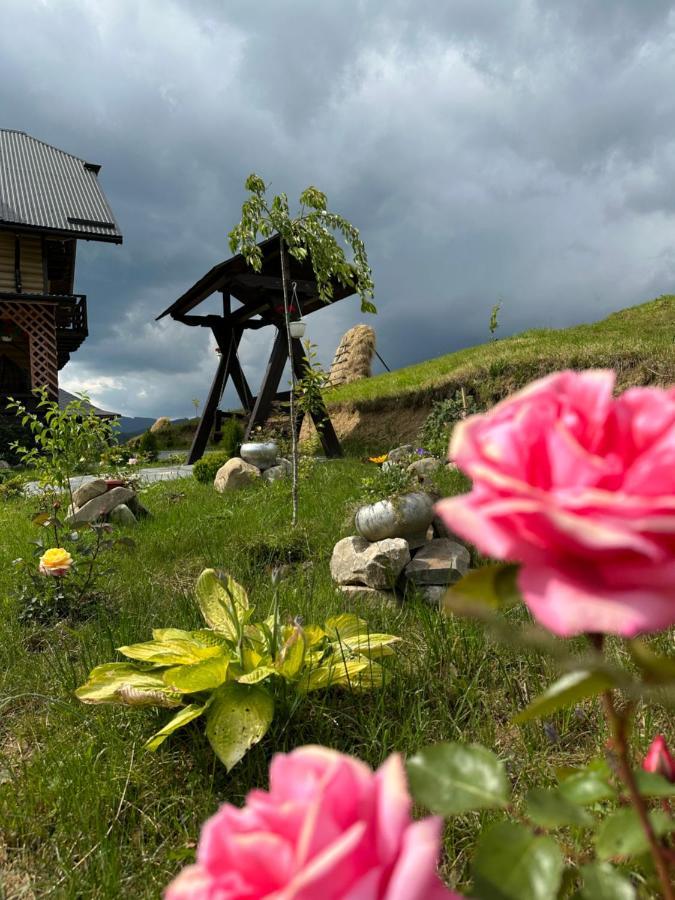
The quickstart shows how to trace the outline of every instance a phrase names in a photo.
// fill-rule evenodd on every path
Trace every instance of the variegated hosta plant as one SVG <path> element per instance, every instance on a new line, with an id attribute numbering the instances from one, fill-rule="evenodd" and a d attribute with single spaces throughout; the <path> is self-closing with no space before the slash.
<path id="1" fill-rule="evenodd" d="M 147 749 L 156 750 L 170 734 L 194 719 L 205 715 L 207 737 L 217 755 L 229 770 L 265 735 L 273 719 L 275 685 L 282 680 L 300 694 L 334 686 L 363 690 L 381 687 L 384 673 L 378 659 L 393 653 L 392 645 L 400 639 L 395 636 L 369 632 L 365 621 L 350 613 L 329 618 L 323 626 L 282 623 L 277 606 L 265 621 L 251 622 L 254 612 L 244 588 L 229 576 L 218 576 L 213 569 L 206 569 L 198 579 L 196 587 L 197 601 L 208 628 L 192 631 L 169 628 L 153 630 L 153 640 L 119 648 L 119 652 L 134 662 L 113 662 L 93 668 L 88 681 L 74 692 L 83 703 L 177 708 L 176 714 L 146 742 Z"/>

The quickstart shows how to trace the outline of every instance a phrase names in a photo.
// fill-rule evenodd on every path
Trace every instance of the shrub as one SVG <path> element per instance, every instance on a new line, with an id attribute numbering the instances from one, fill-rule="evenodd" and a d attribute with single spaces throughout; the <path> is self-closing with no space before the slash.
<path id="1" fill-rule="evenodd" d="M 478 408 L 475 398 L 471 395 L 456 391 L 453 396 L 433 403 L 430 413 L 420 431 L 421 444 L 435 456 L 442 458 L 447 456 L 450 437 L 454 424 L 467 416 L 477 412 Z"/>
<path id="2" fill-rule="evenodd" d="M 157 459 L 158 453 L 158 440 L 156 434 L 148 430 L 141 435 L 138 446 L 139 450 L 143 453 L 147 455 L 149 460 L 154 461 Z"/>
<path id="3" fill-rule="evenodd" d="M 221 432 L 222 436 L 219 442 L 218 449 L 224 453 L 228 453 L 230 457 L 236 455 L 240 447 L 244 434 L 244 430 L 240 422 L 234 418 L 229 418 L 223 425 Z"/>
<path id="4" fill-rule="evenodd" d="M 34 447 L 34 442 L 30 428 L 27 424 L 23 424 L 18 416 L 0 414 L 0 459 L 3 459 L 11 465 L 16 465 L 22 460 L 22 454 L 13 445 L 20 445 L 30 449 Z"/>
<path id="5" fill-rule="evenodd" d="M 223 451 L 218 451 L 207 454 L 195 463 L 193 467 L 193 475 L 200 483 L 212 483 L 218 471 L 232 456 L 229 452 Z"/>

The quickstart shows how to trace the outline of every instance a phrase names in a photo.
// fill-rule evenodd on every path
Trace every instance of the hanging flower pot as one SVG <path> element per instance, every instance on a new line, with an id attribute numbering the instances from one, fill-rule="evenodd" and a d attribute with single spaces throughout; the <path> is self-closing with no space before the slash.
<path id="1" fill-rule="evenodd" d="M 301 338 L 304 336 L 306 327 L 304 320 L 300 319 L 300 320 L 289 322 L 290 333 L 292 338 Z"/>

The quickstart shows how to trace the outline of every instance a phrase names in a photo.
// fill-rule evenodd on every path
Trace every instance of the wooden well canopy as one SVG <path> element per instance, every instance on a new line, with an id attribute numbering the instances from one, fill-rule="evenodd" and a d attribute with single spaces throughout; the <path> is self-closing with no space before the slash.
<path id="1" fill-rule="evenodd" d="M 218 407 L 227 382 L 231 378 L 248 420 L 245 435 L 247 440 L 253 429 L 267 420 L 273 402 L 289 400 L 289 391 L 279 391 L 279 384 L 289 356 L 285 322 L 279 236 L 275 235 L 259 244 L 262 256 L 261 272 L 255 272 L 240 254 L 215 266 L 158 317 L 170 316 L 175 320 L 189 326 L 211 328 L 220 354 L 220 359 L 188 458 L 188 463 L 193 463 L 203 455 L 213 426 L 220 414 Z M 276 332 L 272 350 L 258 395 L 253 395 L 241 366 L 237 353 L 244 331 L 272 326 Z M 293 320 L 306 317 L 327 305 L 320 298 L 310 259 L 299 261 L 288 254 L 289 282 L 294 284 L 300 306 L 299 310 L 291 305 L 290 314 Z M 336 457 L 342 455 L 340 445 L 325 408 L 311 414 L 327 456 Z M 292 364 L 296 377 L 303 378 L 306 364 L 305 352 L 300 339 L 292 338 Z M 222 294 L 222 314 L 193 315 L 192 310 L 217 292 Z M 352 295 L 353 289 L 334 280 L 332 303 Z M 300 429 L 302 416 L 298 416 L 295 427 Z M 233 309 L 232 299 L 241 304 Z"/>

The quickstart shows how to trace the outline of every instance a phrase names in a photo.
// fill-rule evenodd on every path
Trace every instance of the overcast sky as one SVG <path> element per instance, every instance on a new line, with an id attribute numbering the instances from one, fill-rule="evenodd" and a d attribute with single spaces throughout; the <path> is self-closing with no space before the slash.
<path id="1" fill-rule="evenodd" d="M 62 387 L 88 390 L 97 401 L 124 414 L 181 416 L 192 413 L 192 397 L 204 398 L 218 359 L 204 331 L 153 318 L 213 265 L 228 256 L 226 234 L 239 217 L 245 177 L 253 170 L 293 198 L 310 183 L 327 192 L 330 206 L 360 227 L 373 266 L 379 315 L 367 318 L 377 331 L 379 352 L 393 369 L 487 339 L 491 305 L 503 300 L 500 334 L 588 321 L 675 289 L 675 3 L 650 0 L 255 0 L 0 0 L 0 126 L 18 129 L 102 166 L 100 180 L 125 237 L 123 246 L 80 242 L 76 288 L 89 296 L 90 336 L 61 374 Z M 328 364 L 343 331 L 364 319 L 354 298 L 311 316 L 308 332 Z M 273 336 L 263 331 L 244 341 L 240 355 L 255 390 L 259 382 Z"/>

